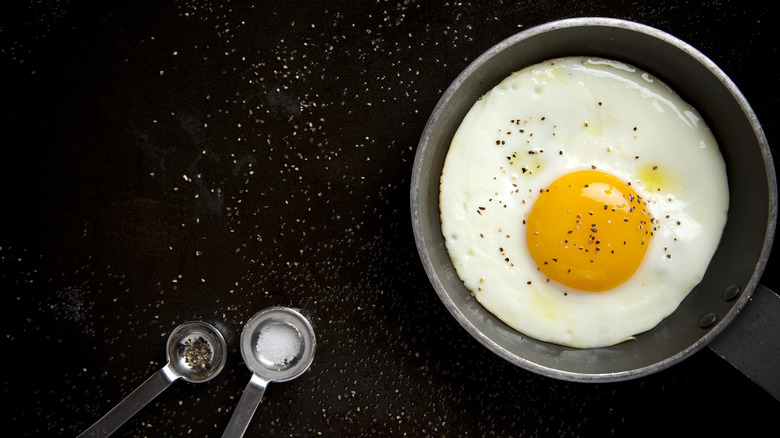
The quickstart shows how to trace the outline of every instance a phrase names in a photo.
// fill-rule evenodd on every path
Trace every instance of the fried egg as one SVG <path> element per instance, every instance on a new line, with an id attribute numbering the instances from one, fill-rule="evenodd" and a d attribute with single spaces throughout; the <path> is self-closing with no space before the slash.
<path id="1" fill-rule="evenodd" d="M 720 240 L 727 219 L 729 196 L 725 164 L 714 136 L 698 112 L 659 79 L 626 63 L 594 57 L 566 57 L 543 62 L 515 72 L 479 99 L 466 115 L 452 140 L 441 175 L 439 204 L 444 242 L 460 280 L 482 306 L 515 330 L 538 340 L 579 348 L 595 348 L 618 344 L 650 329 L 672 313 L 703 277 Z"/>

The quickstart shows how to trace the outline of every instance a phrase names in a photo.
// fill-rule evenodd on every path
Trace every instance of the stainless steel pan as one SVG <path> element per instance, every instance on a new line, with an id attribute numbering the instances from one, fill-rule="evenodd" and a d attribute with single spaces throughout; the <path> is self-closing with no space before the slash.
<path id="1" fill-rule="evenodd" d="M 447 309 L 466 330 L 489 349 L 510 362 L 540 374 L 560 379 L 585 382 L 626 380 L 654 373 L 690 356 L 716 339 L 743 310 L 756 315 L 740 315 L 738 327 L 712 346 L 719 352 L 775 395 L 780 398 L 780 351 L 778 337 L 780 314 L 780 299 L 772 292 L 758 285 L 774 238 L 777 210 L 776 175 L 767 142 L 756 116 L 733 82 L 707 57 L 679 39 L 656 29 L 628 21 L 600 18 L 578 18 L 553 22 L 526 30 L 499 43 L 473 62 L 446 91 L 430 117 L 419 144 L 414 165 L 411 189 L 411 213 L 418 251 L 430 281 Z M 574 349 L 538 341 L 518 333 L 487 312 L 465 289 L 449 259 L 441 232 L 438 206 L 439 178 L 450 141 L 463 117 L 477 99 L 512 72 L 546 59 L 569 55 L 592 55 L 621 60 L 653 73 L 668 84 L 699 110 L 715 133 L 727 164 L 731 198 L 729 216 L 722 240 L 704 278 L 673 314 L 649 332 L 638 335 L 636 341 L 598 349 Z M 750 303 L 751 296 L 763 304 Z"/>

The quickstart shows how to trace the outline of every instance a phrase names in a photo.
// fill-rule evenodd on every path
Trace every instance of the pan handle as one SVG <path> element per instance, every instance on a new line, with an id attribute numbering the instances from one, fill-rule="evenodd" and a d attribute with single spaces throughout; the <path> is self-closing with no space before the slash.
<path id="1" fill-rule="evenodd" d="M 771 290 L 759 284 L 752 295 L 750 301 L 741 309 L 741 315 L 730 323 L 728 328 L 711 342 L 708 347 L 778 399 L 780 399 L 780 297 Z"/>

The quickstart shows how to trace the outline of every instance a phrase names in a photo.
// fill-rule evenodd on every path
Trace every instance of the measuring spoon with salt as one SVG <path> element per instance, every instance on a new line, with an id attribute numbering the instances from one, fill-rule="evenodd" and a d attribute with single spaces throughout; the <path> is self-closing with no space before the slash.
<path id="1" fill-rule="evenodd" d="M 296 309 L 278 306 L 273 306 L 257 313 L 247 322 L 241 334 L 240 347 L 244 361 L 253 374 L 238 403 L 222 438 L 235 438 L 242 437 L 248 426 L 250 421 L 260 402 L 269 382 L 285 382 L 300 376 L 310 367 L 314 357 L 316 341 L 313 329 L 309 321 Z"/>
<path id="2" fill-rule="evenodd" d="M 108 437 L 130 418 L 176 380 L 180 378 L 193 383 L 205 382 L 215 377 L 224 367 L 226 356 L 226 343 L 221 333 L 210 324 L 198 321 L 192 321 L 181 324 L 172 331 L 168 338 L 166 352 L 168 363 L 161 369 L 156 372 L 93 425 L 82 433 L 78 438 L 97 437 Z"/>

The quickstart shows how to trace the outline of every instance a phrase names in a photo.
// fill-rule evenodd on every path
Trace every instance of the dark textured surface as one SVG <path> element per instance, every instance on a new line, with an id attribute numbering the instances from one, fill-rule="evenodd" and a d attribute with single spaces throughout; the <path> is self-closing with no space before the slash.
<path id="1" fill-rule="evenodd" d="M 300 306 L 313 319 L 319 348 L 311 370 L 295 381 L 270 385 L 246 436 L 644 436 L 672 432 L 756 432 L 776 427 L 779 403 L 707 349 L 669 370 L 638 380 L 609 384 L 576 384 L 538 376 L 499 359 L 467 335 L 440 304 L 418 261 L 409 219 L 409 181 L 415 149 L 428 115 L 449 83 L 481 52 L 520 30 L 558 18 L 596 15 L 630 19 L 662 29 L 693 45 L 719 65 L 739 85 L 762 123 L 777 162 L 779 74 L 769 66 L 778 56 L 778 15 L 769 6 L 733 1 L 698 2 L 334 2 L 152 1 L 119 2 L 68 0 L 56 2 L 5 2 L 0 7 L 0 58 L 4 80 L 2 183 L 6 194 L 0 227 L 0 281 L 3 315 L 5 429 L 17 436 L 77 436 L 165 363 L 165 339 L 183 320 L 202 319 L 223 329 L 230 352 L 224 372 L 203 385 L 178 381 L 123 426 L 114 436 L 220 436 L 250 375 L 238 352 L 238 332 L 253 313 L 273 304 Z M 762 283 L 778 291 L 777 262 L 773 254 Z"/>

